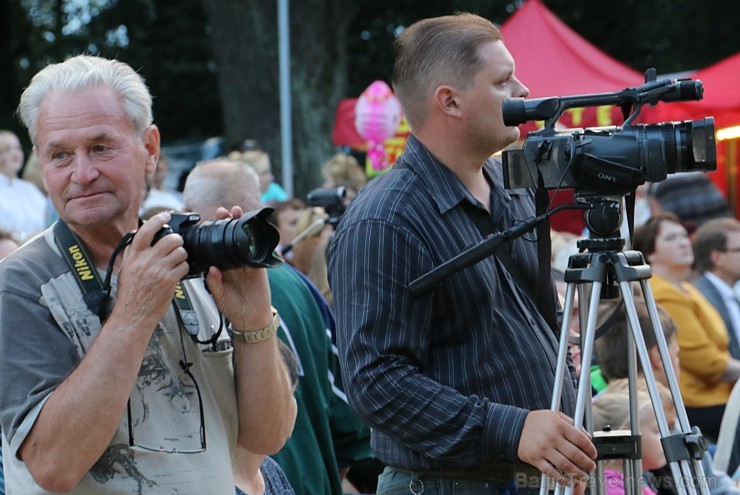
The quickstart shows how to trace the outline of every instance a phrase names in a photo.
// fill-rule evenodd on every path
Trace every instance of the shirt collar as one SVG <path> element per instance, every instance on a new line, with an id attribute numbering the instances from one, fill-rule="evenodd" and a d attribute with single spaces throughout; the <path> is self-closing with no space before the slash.
<path id="1" fill-rule="evenodd" d="M 442 215 L 466 200 L 474 205 L 479 205 L 478 201 L 473 197 L 458 177 L 445 165 L 435 157 L 431 153 L 414 135 L 410 134 L 407 141 L 403 157 L 408 166 L 417 174 L 424 185 L 434 199 Z M 492 208 L 504 205 L 510 201 L 510 196 L 503 188 L 503 181 L 501 169 L 492 158 L 484 163 L 483 173 L 491 185 L 491 204 Z"/>

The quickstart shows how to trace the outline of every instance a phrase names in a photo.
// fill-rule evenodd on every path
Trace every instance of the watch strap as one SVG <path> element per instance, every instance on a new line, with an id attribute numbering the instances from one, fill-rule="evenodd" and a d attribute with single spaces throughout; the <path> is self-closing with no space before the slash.
<path id="1" fill-rule="evenodd" d="M 244 331 L 234 329 L 230 324 L 229 327 L 229 332 L 233 340 L 248 344 L 253 344 L 265 341 L 272 337 L 276 333 L 277 329 L 280 325 L 280 319 L 277 310 L 272 306 L 273 319 L 271 323 L 266 326 L 256 330 Z"/>

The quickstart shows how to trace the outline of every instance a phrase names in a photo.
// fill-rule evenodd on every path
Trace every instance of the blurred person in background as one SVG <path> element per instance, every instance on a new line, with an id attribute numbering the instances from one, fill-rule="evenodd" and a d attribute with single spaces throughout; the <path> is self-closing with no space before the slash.
<path id="1" fill-rule="evenodd" d="M 695 258 L 695 269 L 699 275 L 692 283 L 718 311 L 724 322 L 730 337 L 729 351 L 733 358 L 740 360 L 740 299 L 733 289 L 740 278 L 740 221 L 731 217 L 710 220 L 698 228 L 693 241 Z"/>
<path id="2" fill-rule="evenodd" d="M 676 325 L 680 368 L 679 384 L 688 417 L 692 425 L 698 426 L 709 441 L 716 443 L 724 410 L 735 382 L 740 378 L 740 362 L 732 357 L 729 351 L 730 336 L 720 315 L 699 290 L 687 281 L 694 262 L 694 254 L 687 230 L 675 214 L 666 212 L 651 217 L 645 224 L 635 229 L 633 244 L 634 249 L 641 252 L 653 270 L 649 283 L 656 303 L 666 311 Z M 730 464 L 733 471 L 740 459 L 740 442 L 736 441 Z"/>
<path id="3" fill-rule="evenodd" d="M 296 392 L 298 415 L 292 435 L 283 448 L 273 457 L 283 469 L 297 495 L 342 495 L 341 471 L 357 463 L 370 460 L 369 428 L 354 415 L 349 408 L 343 388 L 338 359 L 332 342 L 333 326 L 333 315 L 325 312 L 326 303 L 299 272 L 288 264 L 267 271 L 273 303 L 283 319 L 278 335 L 297 355 L 299 380 Z M 183 194 L 186 207 L 200 214 L 203 220 L 211 220 L 220 205 L 233 203 L 248 211 L 261 208 L 259 179 L 254 169 L 239 160 L 215 159 L 197 165 L 187 179 Z"/>
<path id="4" fill-rule="evenodd" d="M 27 158 L 23 169 L 21 177 L 25 180 L 34 184 L 46 198 L 46 226 L 48 226 L 58 219 L 58 214 L 57 214 L 52 201 L 47 192 L 44 184 L 37 153 L 35 149 L 32 149 Z"/>
<path id="5" fill-rule="evenodd" d="M 181 198 L 172 191 L 166 188 L 166 181 L 169 171 L 169 163 L 167 158 L 164 154 L 160 154 L 155 171 L 151 174 L 147 174 L 145 185 L 146 193 L 142 205 L 141 210 L 143 218 L 149 218 L 157 212 L 170 210 L 175 211 L 182 211 L 183 205 Z"/>
<path id="6" fill-rule="evenodd" d="M 0 229 L 0 260 L 6 257 L 17 249 L 19 245 L 10 233 L 4 230 Z"/>
<path id="7" fill-rule="evenodd" d="M 643 495 L 655 495 L 655 491 L 644 481 L 648 471 L 660 469 L 668 463 L 661 442 L 661 437 L 652 403 L 647 393 L 640 390 L 634 400 L 636 408 L 638 426 L 640 434 L 640 455 L 643 477 L 639 482 Z M 594 432 L 609 431 L 630 430 L 630 396 L 625 392 L 615 392 L 607 389 L 607 392 L 595 399 L 592 406 Z M 633 483 L 634 479 L 624 472 L 624 459 L 610 459 L 604 461 L 604 486 L 606 495 L 622 495 L 626 494 L 625 483 Z M 669 390 L 658 383 L 657 388 L 667 423 L 671 429 L 676 421 L 676 415 Z"/>
<path id="8" fill-rule="evenodd" d="M 608 382 L 605 393 L 627 393 L 629 384 L 629 372 L 627 356 L 628 348 L 628 335 L 632 334 L 627 324 L 628 320 L 625 306 L 619 298 L 601 301 L 598 311 L 597 325 L 612 320 L 612 324 L 594 343 L 594 352 L 602 375 Z M 635 308 L 642 335 L 644 339 L 649 361 L 656 383 L 666 390 L 670 391 L 667 371 L 664 365 L 647 307 L 641 295 L 635 292 Z M 740 491 L 734 485 L 728 474 L 714 469 L 712 455 L 707 451 L 702 459 L 702 463 L 708 486 L 711 495 L 739 495 Z M 679 350 L 676 325 L 670 316 L 662 307 L 658 306 L 658 317 L 668 349 L 668 355 L 675 377 L 680 379 Z M 676 485 L 668 468 L 652 468 L 651 486 L 659 493 L 665 495 L 676 495 Z M 637 358 L 637 389 L 647 394 L 647 384 L 641 362 Z M 661 397 L 661 401 L 665 408 L 667 398 Z M 665 477 L 670 477 L 666 483 L 660 480 Z"/>
<path id="9" fill-rule="evenodd" d="M 280 240 L 279 245 L 282 248 L 291 244 L 293 240 L 300 232 L 298 224 L 303 213 L 306 209 L 305 203 L 301 200 L 297 198 L 292 198 L 278 202 L 273 205 L 274 209 L 270 216 L 270 220 L 277 228 L 280 235 Z M 289 262 L 292 255 L 286 254 L 286 258 Z"/>
<path id="10" fill-rule="evenodd" d="M 367 177 L 356 158 L 351 155 L 344 153 L 337 153 L 322 165 L 322 174 L 324 178 L 323 188 L 332 188 L 345 187 L 345 205 L 349 203 L 357 194 L 361 188 L 365 186 L 367 182 Z"/>
<path id="11" fill-rule="evenodd" d="M 294 240 L 290 262 L 299 270 L 311 280 L 330 305 L 334 303 L 329 285 L 327 271 L 327 250 L 333 236 L 334 230 L 332 226 L 325 222 L 329 216 L 319 207 L 305 209 L 300 216 L 296 225 L 296 232 L 307 234 L 298 241 Z"/>
<path id="12" fill-rule="evenodd" d="M 0 130 L 0 228 L 10 232 L 18 242 L 22 242 L 46 227 L 47 213 L 47 200 L 43 193 L 32 183 L 22 179 L 18 176 L 24 163 L 24 154 L 19 140 L 15 133 L 7 130 Z"/>
<path id="13" fill-rule="evenodd" d="M 240 150 L 229 153 L 227 158 L 241 161 L 252 167 L 257 173 L 259 177 L 261 193 L 260 200 L 263 205 L 273 206 L 276 203 L 290 199 L 282 186 L 276 182 L 272 172 L 270 156 L 266 152 L 259 148 L 258 144 L 252 140 L 245 140 Z"/>

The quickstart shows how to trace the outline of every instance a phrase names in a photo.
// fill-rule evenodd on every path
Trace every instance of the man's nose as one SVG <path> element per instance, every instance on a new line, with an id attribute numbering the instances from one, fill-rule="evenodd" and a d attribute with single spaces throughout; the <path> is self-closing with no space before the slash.
<path id="1" fill-rule="evenodd" d="M 520 81 L 515 77 L 514 77 L 517 87 L 517 89 L 512 96 L 526 98 L 530 93 L 529 89 Z"/>
<path id="2" fill-rule="evenodd" d="M 99 176 L 99 172 L 96 166 L 87 153 L 81 151 L 75 152 L 72 176 L 73 181 L 80 184 L 87 184 L 93 181 Z"/>

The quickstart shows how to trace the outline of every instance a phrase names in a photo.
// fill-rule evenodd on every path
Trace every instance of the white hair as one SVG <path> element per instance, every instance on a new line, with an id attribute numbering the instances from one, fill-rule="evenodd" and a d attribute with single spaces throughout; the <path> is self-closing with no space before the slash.
<path id="1" fill-rule="evenodd" d="M 89 55 L 81 55 L 70 58 L 63 62 L 49 65 L 36 74 L 21 96 L 18 113 L 28 130 L 32 143 L 36 146 L 38 111 L 43 99 L 51 92 L 72 92 L 101 86 L 112 88 L 121 98 L 124 109 L 131 122 L 134 132 L 140 136 L 153 121 L 152 110 L 152 97 L 142 77 L 128 65 L 122 62 Z"/>
<path id="2" fill-rule="evenodd" d="M 233 206 L 239 206 L 245 211 L 260 209 L 260 188 L 259 177 L 253 168 L 240 161 L 225 159 L 213 159 L 199 164 L 189 173 L 183 191 L 183 201 L 186 209 L 197 212 L 205 219 L 213 219 L 216 210 L 219 206 L 229 209 Z"/>

